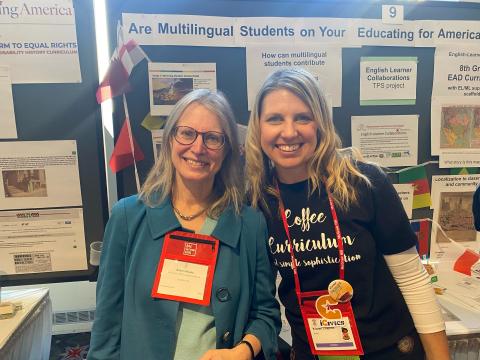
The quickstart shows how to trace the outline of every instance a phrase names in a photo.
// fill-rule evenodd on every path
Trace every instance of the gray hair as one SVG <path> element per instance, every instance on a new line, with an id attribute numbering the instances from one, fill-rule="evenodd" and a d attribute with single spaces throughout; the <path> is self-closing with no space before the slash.
<path id="1" fill-rule="evenodd" d="M 172 194 L 175 178 L 175 168 L 172 162 L 172 139 L 176 125 L 187 107 L 194 103 L 200 104 L 216 115 L 220 121 L 222 129 L 226 136 L 225 149 L 225 156 L 219 171 L 215 176 L 211 205 L 207 212 L 209 216 L 216 217 L 228 206 L 233 206 L 234 210 L 239 214 L 243 198 L 243 188 L 241 178 L 240 153 L 236 123 L 232 109 L 225 97 L 221 92 L 204 89 L 197 89 L 187 94 L 176 103 L 167 120 L 164 129 L 161 149 L 158 156 L 143 185 L 139 195 L 146 205 L 153 207 L 163 202 Z"/>

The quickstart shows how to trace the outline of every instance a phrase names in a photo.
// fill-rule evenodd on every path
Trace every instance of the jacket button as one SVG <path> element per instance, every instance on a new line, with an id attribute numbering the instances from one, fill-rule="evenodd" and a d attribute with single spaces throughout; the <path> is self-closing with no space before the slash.
<path id="1" fill-rule="evenodd" d="M 222 339 L 222 340 L 225 344 L 226 343 L 229 341 L 231 334 L 229 331 L 227 331 L 223 334 Z"/>
<path id="2" fill-rule="evenodd" d="M 231 298 L 231 296 L 227 288 L 219 288 L 216 292 L 216 296 L 219 301 L 221 302 L 225 302 L 230 300 Z"/>

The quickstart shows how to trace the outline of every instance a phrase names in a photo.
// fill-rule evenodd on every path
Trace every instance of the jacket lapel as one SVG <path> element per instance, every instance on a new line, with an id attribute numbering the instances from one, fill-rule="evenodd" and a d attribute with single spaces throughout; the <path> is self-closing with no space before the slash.
<path id="1" fill-rule="evenodd" d="M 152 237 L 155 240 L 162 238 L 168 232 L 181 228 L 181 225 L 174 213 L 171 203 L 170 198 L 168 198 L 155 208 L 147 207 L 146 212 L 148 225 L 150 229 Z M 233 248 L 237 247 L 240 236 L 241 226 L 241 217 L 235 214 L 234 210 L 229 206 L 221 215 L 215 228 L 212 235 L 220 241 L 220 242 Z"/>
<path id="2" fill-rule="evenodd" d="M 171 203 L 170 198 L 165 199 L 161 204 L 154 208 L 147 207 L 146 212 L 147 218 L 147 222 L 151 232 L 152 238 L 155 240 L 162 238 L 165 234 L 173 230 L 181 228 L 181 225 L 178 220 L 173 211 Z"/>
<path id="3" fill-rule="evenodd" d="M 219 239 L 220 242 L 233 248 L 237 247 L 239 241 L 241 229 L 241 216 L 236 214 L 232 208 L 228 207 L 222 214 L 218 220 L 217 226 L 215 228 L 212 234 L 215 238 Z"/>

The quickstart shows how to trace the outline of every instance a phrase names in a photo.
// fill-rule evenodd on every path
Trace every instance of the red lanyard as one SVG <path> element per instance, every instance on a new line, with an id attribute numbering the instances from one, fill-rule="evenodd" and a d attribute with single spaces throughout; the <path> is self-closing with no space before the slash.
<path id="1" fill-rule="evenodd" d="M 301 291 L 296 261 L 294 253 L 294 249 L 289 230 L 287 220 L 285 214 L 285 210 L 278 185 L 275 180 L 275 184 L 279 195 L 279 207 L 282 219 L 283 224 L 289 243 L 289 251 L 291 256 L 292 268 L 294 274 L 294 278 L 296 291 L 297 296 L 300 300 L 302 292 Z M 333 199 L 331 195 L 327 192 L 328 197 L 330 206 L 330 209 L 334 225 L 337 242 L 337 246 L 339 254 L 339 278 L 343 280 L 344 278 L 345 269 L 344 250 L 342 237 Z M 303 295 L 305 296 L 309 296 L 309 292 L 304 292 Z"/>

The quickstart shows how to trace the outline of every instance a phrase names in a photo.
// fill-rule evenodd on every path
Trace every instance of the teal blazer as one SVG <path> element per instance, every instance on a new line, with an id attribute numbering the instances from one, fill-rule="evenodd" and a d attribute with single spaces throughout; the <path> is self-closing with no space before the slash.
<path id="1" fill-rule="evenodd" d="M 114 207 L 105 232 L 97 286 L 97 300 L 95 318 L 92 330 L 90 348 L 87 359 L 92 360 L 127 359 L 173 359 L 176 340 L 176 327 L 179 302 L 152 298 L 151 292 L 165 234 L 181 227 L 174 213 L 169 199 L 153 209 L 148 207 L 134 195 L 119 201 Z M 277 337 L 281 326 L 279 308 L 275 295 L 274 281 L 266 246 L 267 233 L 265 220 L 262 214 L 248 207 L 244 207 L 239 217 L 232 209 L 225 210 L 218 220 L 217 225 L 212 234 L 220 242 L 211 295 L 211 304 L 216 326 L 216 344 L 218 349 L 232 347 L 247 333 L 255 335 L 260 341 L 266 359 L 274 359 L 277 346 Z"/>

